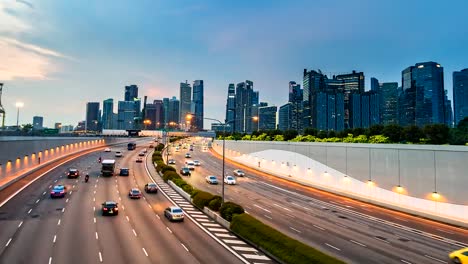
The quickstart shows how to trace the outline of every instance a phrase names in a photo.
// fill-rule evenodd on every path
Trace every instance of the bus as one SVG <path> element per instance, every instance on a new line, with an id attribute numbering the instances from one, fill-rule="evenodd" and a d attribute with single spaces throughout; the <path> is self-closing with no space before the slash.
<path id="1" fill-rule="evenodd" d="M 115 165 L 115 160 L 108 159 L 110 160 L 104 160 L 101 162 L 102 166 L 101 173 L 102 176 L 112 176 L 114 175 Z"/>
<path id="2" fill-rule="evenodd" d="M 130 143 L 128 143 L 128 150 L 132 150 L 136 149 L 136 143 L 132 142 Z"/>

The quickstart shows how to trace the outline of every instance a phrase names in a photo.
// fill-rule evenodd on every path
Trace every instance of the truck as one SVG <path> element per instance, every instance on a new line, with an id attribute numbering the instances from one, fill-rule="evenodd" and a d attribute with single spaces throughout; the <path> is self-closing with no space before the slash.
<path id="1" fill-rule="evenodd" d="M 101 162 L 102 166 L 101 173 L 102 176 L 112 176 L 114 175 L 115 165 L 115 160 L 111 159 L 106 159 Z"/>
<path id="2" fill-rule="evenodd" d="M 132 150 L 136 149 L 136 143 L 132 142 L 130 142 L 129 144 L 128 142 L 127 148 L 128 146 L 128 150 Z"/>

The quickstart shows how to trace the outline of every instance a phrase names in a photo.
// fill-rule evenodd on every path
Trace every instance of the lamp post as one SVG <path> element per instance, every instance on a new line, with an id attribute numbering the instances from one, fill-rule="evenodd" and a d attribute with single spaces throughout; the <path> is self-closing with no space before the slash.
<path id="1" fill-rule="evenodd" d="M 16 121 L 17 130 L 19 130 L 19 115 L 20 107 L 21 109 L 24 105 L 24 103 L 22 102 L 18 102 L 16 103 L 17 111 L 17 123 Z"/>
<path id="2" fill-rule="evenodd" d="M 254 116 L 253 115 L 252 120 L 257 123 L 257 133 L 259 130 L 259 119 L 260 121 L 259 116 Z"/>

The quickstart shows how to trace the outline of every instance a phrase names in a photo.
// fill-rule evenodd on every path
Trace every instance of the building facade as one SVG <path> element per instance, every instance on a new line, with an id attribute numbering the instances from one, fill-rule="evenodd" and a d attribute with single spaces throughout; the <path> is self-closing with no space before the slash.
<path id="1" fill-rule="evenodd" d="M 285 103 L 287 104 L 281 106 L 278 111 L 278 129 L 282 131 L 288 130 L 292 128 L 291 121 L 292 112 L 291 107 L 292 109 L 291 103 Z"/>
<path id="2" fill-rule="evenodd" d="M 138 99 L 138 86 L 136 85 L 128 85 L 130 86 L 125 86 L 124 102 L 125 101 L 134 101 L 137 97 Z"/>
<path id="3" fill-rule="evenodd" d="M 235 114 L 236 118 L 233 123 L 234 123 L 235 131 L 240 132 L 251 133 L 256 124 L 252 119 L 255 115 L 254 114 L 254 105 L 258 104 L 259 96 L 258 92 L 253 90 L 253 82 L 248 80 L 244 81 L 246 82 L 238 83 L 236 87 L 235 102 Z"/>
<path id="4" fill-rule="evenodd" d="M 257 119 L 258 126 L 258 130 L 274 130 L 277 128 L 276 125 L 277 107 L 275 106 L 263 106 L 258 108 L 258 121 Z"/>
<path id="5" fill-rule="evenodd" d="M 398 124 L 398 82 L 386 82 L 386 83 L 380 83 L 378 92 L 380 97 L 380 114 L 381 124 L 384 125 L 394 124 Z"/>
<path id="6" fill-rule="evenodd" d="M 229 128 L 229 132 L 231 132 L 232 133 L 235 129 L 235 122 L 234 122 L 236 118 L 236 102 L 235 85 L 233 84 L 229 84 L 228 88 L 228 92 L 226 104 L 226 111 L 225 122 L 230 125 Z"/>
<path id="7" fill-rule="evenodd" d="M 194 115 L 194 119 L 192 119 L 192 125 L 191 123 L 192 128 L 196 131 L 202 131 L 204 127 L 203 125 L 204 123 L 204 84 L 203 80 L 195 80 L 193 84 L 193 95 L 192 102 L 193 100 L 194 109 L 193 113 Z"/>
<path id="8" fill-rule="evenodd" d="M 43 117 L 41 116 L 33 116 L 33 122 L 32 120 L 33 129 L 36 130 L 42 130 L 43 128 Z"/>
<path id="9" fill-rule="evenodd" d="M 290 120 L 291 125 L 290 129 L 301 131 L 303 130 L 303 95 L 303 90 L 300 85 L 293 81 L 289 81 L 289 97 L 288 102 L 291 103 L 291 122 Z"/>
<path id="10" fill-rule="evenodd" d="M 180 102 L 175 96 L 171 98 L 168 103 L 168 127 L 172 129 L 175 129 L 180 127 L 180 119 L 179 119 L 181 115 L 180 114 Z M 185 117 L 184 115 L 184 119 L 185 121 Z"/>
<path id="11" fill-rule="evenodd" d="M 89 131 L 99 131 L 100 113 L 99 109 L 100 107 L 100 103 L 98 102 L 88 102 L 86 106 L 86 127 L 85 129 Z"/>
<path id="12" fill-rule="evenodd" d="M 468 68 L 460 71 L 453 72 L 453 106 L 454 112 L 453 110 L 454 122 L 455 126 L 457 126 L 459 122 L 468 116 Z"/>
<path id="13" fill-rule="evenodd" d="M 191 114 L 192 94 L 192 89 L 189 83 L 187 81 L 184 83 L 180 83 L 180 104 L 178 108 L 179 108 L 179 116 L 177 119 L 181 121 L 186 120 L 186 115 Z M 173 120 L 173 117 L 169 119 Z"/>
<path id="14" fill-rule="evenodd" d="M 102 121 L 102 125 L 103 129 L 114 129 L 114 114 L 113 110 L 114 106 L 113 99 L 110 98 L 103 101 Z"/>

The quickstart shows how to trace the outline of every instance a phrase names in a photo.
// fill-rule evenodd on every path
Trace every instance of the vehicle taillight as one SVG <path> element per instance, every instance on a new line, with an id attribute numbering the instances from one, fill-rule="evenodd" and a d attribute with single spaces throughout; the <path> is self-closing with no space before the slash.
<path id="1" fill-rule="evenodd" d="M 51 191 L 51 194 L 55 194 L 55 192 L 53 191 Z"/>
<path id="2" fill-rule="evenodd" d="M 105 211 L 109 210 L 107 208 L 103 208 L 104 212 Z"/>
<path id="3" fill-rule="evenodd" d="M 60 191 L 60 194 L 66 193 L 64 191 Z"/>
<path id="4" fill-rule="evenodd" d="M 119 208 L 114 208 L 115 211 L 119 210 L 117 209 Z"/>

